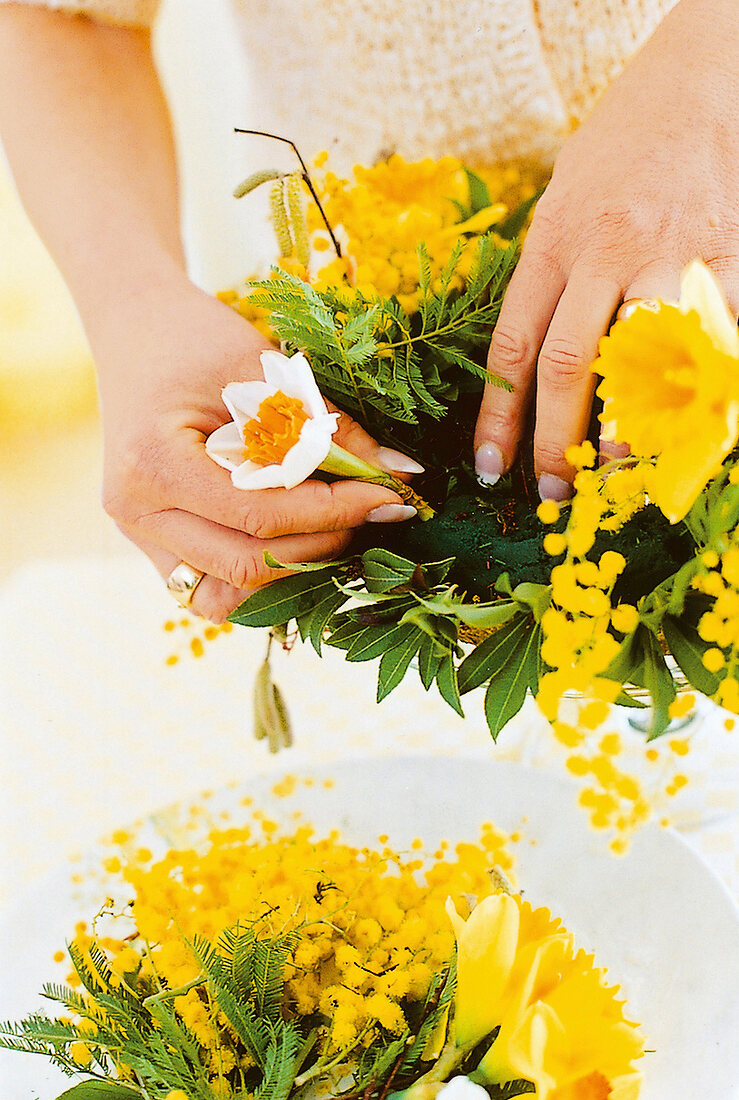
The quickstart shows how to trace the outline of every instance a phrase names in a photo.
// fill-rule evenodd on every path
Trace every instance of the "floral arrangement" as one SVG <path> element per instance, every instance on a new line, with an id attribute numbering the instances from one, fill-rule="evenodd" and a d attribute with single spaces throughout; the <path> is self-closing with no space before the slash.
<path id="1" fill-rule="evenodd" d="M 382 531 L 363 530 L 352 554 L 339 562 L 288 566 L 292 574 L 249 597 L 230 618 L 236 624 L 272 628 L 283 639 L 297 634 L 320 654 L 324 645 L 344 650 L 348 661 L 379 660 L 377 701 L 384 699 L 414 666 L 426 691 L 433 686 L 460 715 L 465 693 L 484 687 L 486 718 L 494 739 L 532 693 L 562 743 L 575 750 L 606 719 L 611 703 L 645 709 L 650 740 L 692 704 L 692 695 L 677 695 L 676 679 L 735 713 L 739 710 L 739 471 L 735 449 L 739 435 L 739 333 L 717 284 L 702 263 L 687 267 L 679 303 L 651 303 L 616 322 L 601 343 L 598 360 L 600 420 L 632 448 L 629 457 L 600 464 L 588 439 L 567 453 L 577 472 L 573 502 L 536 504 L 529 455 L 493 488 L 477 484 L 469 465 L 472 428 L 483 381 L 503 385 L 484 367 L 486 350 L 517 255 L 517 241 L 538 193 L 535 182 L 517 171 L 473 172 L 451 159 L 410 164 L 394 157 L 345 181 L 328 173 L 310 188 L 322 205 L 301 202 L 302 174 L 263 173 L 245 182 L 242 193 L 269 178 L 274 186 L 272 207 L 282 258 L 270 277 L 222 297 L 280 341 L 295 378 L 307 359 L 321 394 L 348 411 L 385 445 L 399 448 L 426 470 L 413 479 L 415 518 Z M 577 721 L 566 720 L 563 700 L 575 691 L 584 698 Z M 242 418 L 230 430 L 240 470 L 245 456 Z M 313 467 L 349 477 L 359 474 L 318 458 Z M 250 432 L 261 421 L 257 403 L 251 403 Z M 323 263 L 333 243 L 337 255 Z"/>
<path id="2" fill-rule="evenodd" d="M 129 858 L 111 857 L 108 868 L 123 874 L 116 892 L 130 901 L 120 910 L 109 897 L 89 929 L 82 923 L 68 948 L 73 968 L 67 984 L 48 984 L 43 995 L 62 1008 L 58 1019 L 38 1013 L 0 1028 L 1 1047 L 45 1055 L 69 1075 L 85 1075 L 58 1100 L 284 1100 L 333 1097 L 349 1100 L 432 1100 L 441 1094 L 495 1100 L 527 1094 L 548 1100 L 637 1100 L 644 1041 L 612 984 L 556 917 L 522 899 L 508 881 L 512 862 L 505 836 L 490 824 L 483 826 L 478 844 L 459 844 L 453 854 L 445 841 L 428 859 L 418 838 L 405 855 L 387 847 L 354 849 L 333 833 L 321 840 L 308 825 L 282 836 L 276 823 L 254 813 L 259 827 L 213 830 L 204 849 L 173 850 L 155 862 L 150 851 L 124 845 Z"/>

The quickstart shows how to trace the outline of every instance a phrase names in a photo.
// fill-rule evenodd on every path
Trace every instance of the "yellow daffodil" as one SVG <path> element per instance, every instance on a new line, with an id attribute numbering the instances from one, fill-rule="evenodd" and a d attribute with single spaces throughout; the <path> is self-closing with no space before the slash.
<path id="1" fill-rule="evenodd" d="M 613 1083 L 620 1081 L 619 1088 L 623 1097 L 637 1097 L 640 1078 L 630 1063 L 642 1053 L 641 1037 L 635 1026 L 623 1018 L 621 1004 L 615 998 L 616 990 L 605 985 L 602 972 L 592 968 L 592 958 L 581 952 L 572 958 L 568 936 L 557 936 L 539 945 L 533 955 L 530 971 L 517 997 L 512 1000 L 494 1043 L 481 1063 L 479 1071 L 488 1081 L 499 1082 L 521 1078 L 535 1082 L 538 1100 L 611 1100 Z"/>
<path id="2" fill-rule="evenodd" d="M 682 520 L 707 482 L 716 475 L 739 435 L 739 331 L 717 283 L 705 265 L 695 260 L 683 273 L 679 304 L 660 303 L 658 310 L 637 308 L 628 318 L 616 322 L 601 343 L 593 370 L 604 376 L 598 391 L 605 404 L 603 417 L 618 438 L 628 441 L 634 455 L 657 458 L 646 484 L 650 496 L 672 523 Z"/>
<path id="3" fill-rule="evenodd" d="M 474 907 L 467 921 L 460 917 L 451 899 L 447 900 L 446 909 L 453 926 L 457 942 L 457 989 L 455 1007 L 455 1039 L 458 1047 L 473 1046 L 493 1030 L 501 1021 L 500 1000 L 514 963 L 519 933 L 519 908 L 514 898 L 506 894 L 495 894 L 484 899 Z"/>

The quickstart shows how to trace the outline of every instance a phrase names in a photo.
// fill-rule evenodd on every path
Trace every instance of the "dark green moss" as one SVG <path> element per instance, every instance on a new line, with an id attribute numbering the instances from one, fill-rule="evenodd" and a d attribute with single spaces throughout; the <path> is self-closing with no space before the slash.
<path id="1" fill-rule="evenodd" d="M 452 557 L 456 560 L 448 579 L 469 595 L 485 600 L 493 598 L 495 581 L 506 571 L 514 586 L 521 582 L 548 583 L 552 567 L 557 561 L 543 550 L 543 539 L 547 531 L 563 531 L 567 521 L 566 508 L 557 524 L 544 528 L 529 502 L 509 495 L 511 487 L 503 486 L 482 495 L 467 493 L 450 496 L 431 521 L 395 525 L 373 533 L 372 541 L 417 562 L 432 561 Z M 595 560 L 607 549 L 619 550 L 629 563 L 617 586 L 616 598 L 633 601 L 650 591 L 693 555 L 694 542 L 683 524 L 671 526 L 657 508 L 650 505 L 635 516 L 616 534 L 600 533 L 590 557 Z"/>

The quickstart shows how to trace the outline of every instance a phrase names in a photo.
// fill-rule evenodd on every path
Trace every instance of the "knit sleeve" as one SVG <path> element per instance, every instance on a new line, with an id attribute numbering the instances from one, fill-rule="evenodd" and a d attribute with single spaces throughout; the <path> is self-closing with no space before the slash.
<path id="1" fill-rule="evenodd" d="M 160 0 L 21 0 L 22 3 L 56 10 L 69 15 L 83 14 L 101 22 L 128 27 L 148 27 L 152 24 L 160 4 Z M 18 0 L 0 0 L 0 4 L 11 2 L 18 2 Z"/>
<path id="2" fill-rule="evenodd" d="M 627 62 L 646 41 L 677 0 L 592 0 L 534 0 L 542 47 L 549 70 L 573 123 L 582 121 L 609 85 L 620 73 Z"/>

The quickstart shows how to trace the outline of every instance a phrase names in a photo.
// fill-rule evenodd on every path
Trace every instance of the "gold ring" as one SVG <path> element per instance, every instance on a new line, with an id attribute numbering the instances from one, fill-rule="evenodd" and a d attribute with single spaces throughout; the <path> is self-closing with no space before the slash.
<path id="1" fill-rule="evenodd" d="M 204 572 L 198 570 L 183 561 L 178 564 L 168 577 L 166 581 L 167 589 L 174 598 L 182 607 L 187 608 L 191 603 L 195 590 L 205 575 Z"/>
<path id="2" fill-rule="evenodd" d="M 616 315 L 616 320 L 625 320 L 632 316 L 636 309 L 642 308 L 655 313 L 659 311 L 661 304 L 657 299 L 636 297 L 634 298 L 626 299 L 619 308 Z"/>

